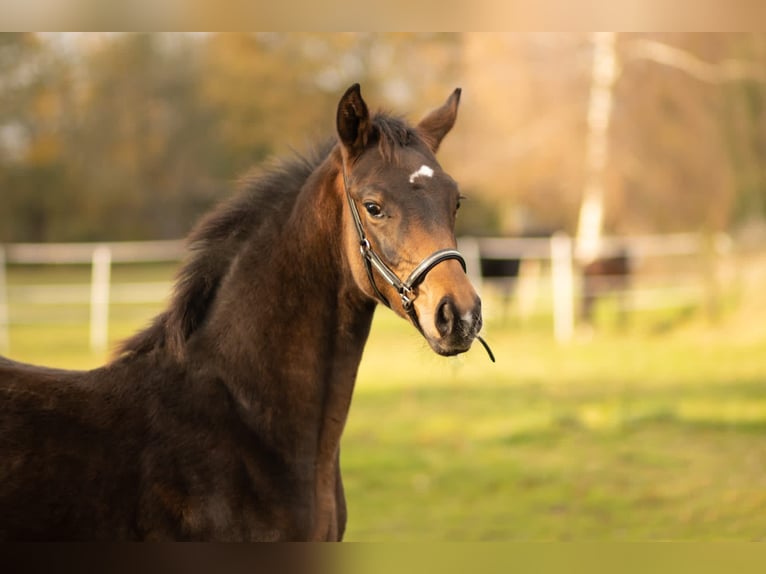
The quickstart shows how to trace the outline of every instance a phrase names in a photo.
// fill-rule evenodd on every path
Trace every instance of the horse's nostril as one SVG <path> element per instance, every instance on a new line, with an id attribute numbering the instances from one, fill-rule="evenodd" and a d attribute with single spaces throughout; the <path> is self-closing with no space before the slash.
<path id="1" fill-rule="evenodd" d="M 449 298 L 443 298 L 437 309 L 435 322 L 438 332 L 443 338 L 452 332 L 456 315 L 454 306 L 452 302 Z"/>

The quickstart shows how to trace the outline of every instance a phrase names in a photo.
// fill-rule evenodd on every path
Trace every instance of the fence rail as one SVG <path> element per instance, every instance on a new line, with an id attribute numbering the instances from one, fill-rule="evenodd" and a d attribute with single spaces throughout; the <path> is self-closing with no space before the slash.
<path id="1" fill-rule="evenodd" d="M 657 235 L 609 236 L 601 238 L 597 257 L 627 255 L 635 269 L 631 272 L 634 279 L 640 276 L 641 286 L 633 285 L 621 294 L 629 295 L 623 302 L 626 310 L 646 310 L 662 308 L 681 307 L 690 301 L 709 303 L 716 289 L 718 260 L 730 254 L 734 248 L 731 238 L 723 233 L 708 236 L 698 233 L 678 233 Z M 557 234 L 549 238 L 506 238 L 502 237 L 460 238 L 459 246 L 468 263 L 468 270 L 479 289 L 490 280 L 481 276 L 480 260 L 515 258 L 528 263 L 537 263 L 538 276 L 541 263 L 545 265 L 547 283 L 541 282 L 539 276 L 530 284 L 529 277 L 518 276 L 500 280 L 502 284 L 514 286 L 519 306 L 528 310 L 541 295 L 549 297 L 553 318 L 554 332 L 558 341 L 566 341 L 573 337 L 577 311 L 576 301 L 583 288 L 579 268 L 585 261 L 579 261 L 576 241 L 563 234 Z M 644 264 L 662 262 L 662 274 L 644 269 Z M 687 259 L 691 262 L 691 269 L 683 270 L 680 262 Z M 607 282 L 617 277 L 602 276 Z M 605 292 L 619 293 L 616 289 L 609 288 Z"/>
<path id="2" fill-rule="evenodd" d="M 9 301 L 22 299 L 29 304 L 88 304 L 90 311 L 90 345 L 93 350 L 103 350 L 107 345 L 110 303 L 157 303 L 167 296 L 172 287 L 169 282 L 113 283 L 110 275 L 114 263 L 151 263 L 180 261 L 187 251 L 182 240 L 165 241 L 80 243 L 38 244 L 23 243 L 0 245 L 0 351 L 7 353 L 10 346 L 9 328 L 10 320 Z M 507 259 L 536 260 L 550 263 L 550 293 L 555 335 L 558 340 L 567 341 L 573 336 L 575 322 L 576 278 L 577 252 L 575 242 L 565 234 L 560 233 L 548 238 L 486 238 L 462 237 L 457 243 L 467 262 L 469 275 L 481 291 L 483 280 L 480 263 L 482 259 Z M 601 255 L 606 256 L 627 251 L 635 259 L 702 255 L 707 248 L 719 256 L 732 250 L 731 240 L 724 234 L 715 236 L 712 242 L 700 234 L 685 233 L 670 235 L 652 235 L 625 237 L 605 237 L 601 244 Z M 91 277 L 88 285 L 8 285 L 7 266 L 16 264 L 31 265 L 66 265 L 87 264 L 91 266 Z M 636 297 L 631 305 L 634 309 L 648 307 L 647 298 L 651 290 L 644 288 L 635 290 Z M 699 285 L 674 287 L 676 293 L 705 295 Z"/>
<path id="3" fill-rule="evenodd" d="M 93 351 L 104 351 L 107 345 L 110 303 L 140 303 L 160 301 L 170 290 L 170 283 L 150 283 L 123 285 L 113 285 L 111 279 L 111 268 L 114 263 L 155 263 L 180 261 L 185 253 L 185 243 L 181 240 L 162 241 L 81 243 L 33 244 L 29 243 L 6 244 L 0 247 L 0 350 L 7 353 L 10 348 L 9 328 L 10 324 L 9 297 L 23 294 L 24 302 L 36 304 L 65 304 L 88 303 L 90 311 L 90 346 Z M 66 265 L 89 264 L 91 268 L 91 279 L 89 285 L 62 285 L 8 286 L 6 267 L 10 264 L 37 265 Z"/>
<path id="4" fill-rule="evenodd" d="M 83 243 L 58 243 L 44 244 L 26 243 L 6 244 L 4 247 L 6 263 L 33 264 L 91 264 L 97 253 L 108 251 L 112 262 L 119 263 L 160 262 L 169 262 L 181 260 L 185 252 L 185 243 L 181 240 L 161 241 L 115 242 Z"/>

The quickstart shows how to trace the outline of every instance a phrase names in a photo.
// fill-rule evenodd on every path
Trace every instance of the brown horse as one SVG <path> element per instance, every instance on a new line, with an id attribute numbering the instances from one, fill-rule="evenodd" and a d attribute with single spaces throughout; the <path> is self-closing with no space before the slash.
<path id="1" fill-rule="evenodd" d="M 593 325 L 595 306 L 599 300 L 611 295 L 616 299 L 618 306 L 618 318 L 620 327 L 626 327 L 628 315 L 628 292 L 631 283 L 632 267 L 632 258 L 627 248 L 622 247 L 610 253 L 601 256 L 587 263 L 582 266 L 582 293 L 581 320 L 588 325 Z"/>
<path id="2" fill-rule="evenodd" d="M 415 326 L 439 355 L 467 352 L 481 327 L 480 301 L 467 279 L 453 232 L 460 197 L 457 185 L 433 156 L 456 119 L 460 90 L 415 126 L 385 114 L 370 115 L 357 84 L 341 97 L 336 116 L 337 136 L 309 159 L 294 157 L 245 182 L 240 194 L 204 218 L 190 236 L 191 255 L 180 272 L 171 304 L 149 327 L 126 342 L 112 362 L 89 372 L 73 372 L 26 365 L 0 358 L 0 538 L 36 540 L 94 539 L 279 540 L 340 540 L 347 516 L 339 464 L 339 447 L 358 368 L 377 302 L 382 302 Z"/>

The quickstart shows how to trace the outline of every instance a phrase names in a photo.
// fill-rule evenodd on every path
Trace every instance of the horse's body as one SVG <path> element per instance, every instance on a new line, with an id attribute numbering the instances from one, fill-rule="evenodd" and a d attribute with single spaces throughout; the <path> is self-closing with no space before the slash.
<path id="1" fill-rule="evenodd" d="M 371 245 L 401 277 L 435 248 L 454 246 L 453 225 L 457 192 L 431 155 L 454 121 L 458 93 L 414 128 L 387 116 L 370 117 L 357 87 L 352 87 L 338 104 L 338 141 L 324 147 L 311 159 L 296 158 L 246 183 L 242 193 L 204 219 L 190 237 L 192 255 L 181 271 L 170 307 L 147 329 L 126 342 L 112 363 L 88 372 L 63 371 L 21 364 L 0 358 L 0 539 L 57 539 L 339 540 L 344 533 L 346 514 L 339 464 L 339 444 L 364 346 L 378 300 L 396 301 L 396 290 L 372 275 L 362 257 L 343 189 L 363 217 Z M 453 254 L 433 262 L 428 279 L 408 292 L 415 306 L 391 309 L 414 322 L 437 353 L 450 354 L 467 351 L 480 326 L 479 302 Z M 418 179 L 417 165 L 431 166 L 437 173 Z"/>

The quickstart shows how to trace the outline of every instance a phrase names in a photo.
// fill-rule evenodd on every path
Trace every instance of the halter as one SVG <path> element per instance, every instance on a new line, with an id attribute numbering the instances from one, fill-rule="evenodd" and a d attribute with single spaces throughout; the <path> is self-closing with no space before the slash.
<path id="1" fill-rule="evenodd" d="M 372 248 L 364 229 L 359 212 L 351 195 L 344 161 L 342 169 L 344 188 L 349 207 L 359 240 L 360 252 L 362 256 L 369 281 L 377 297 L 382 303 L 391 308 L 390 300 L 379 290 L 373 275 L 373 267 L 385 281 L 394 288 L 401 298 L 402 308 L 422 335 L 423 331 L 413 304 L 415 297 L 414 290 L 425 278 L 428 273 L 437 265 L 447 260 L 453 259 L 458 261 L 465 272 L 466 268 L 466 263 L 462 255 L 456 249 L 444 249 L 436 251 L 418 264 L 404 281 L 386 264 Z M 488 345 L 480 335 L 475 336 L 484 347 L 492 362 L 496 362 L 494 356 Z"/>

